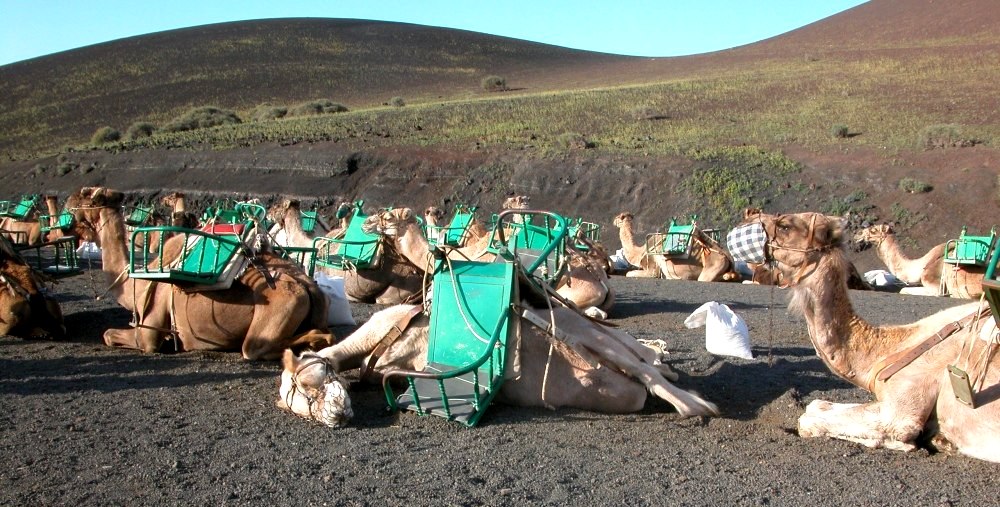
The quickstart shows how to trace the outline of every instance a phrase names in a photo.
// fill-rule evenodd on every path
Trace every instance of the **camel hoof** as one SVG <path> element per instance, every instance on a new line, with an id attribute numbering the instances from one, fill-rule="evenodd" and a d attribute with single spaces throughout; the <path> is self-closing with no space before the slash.
<path id="1" fill-rule="evenodd" d="M 833 408 L 833 403 L 823 400 L 815 400 L 808 404 L 805 410 L 805 414 L 815 414 L 828 411 Z"/>

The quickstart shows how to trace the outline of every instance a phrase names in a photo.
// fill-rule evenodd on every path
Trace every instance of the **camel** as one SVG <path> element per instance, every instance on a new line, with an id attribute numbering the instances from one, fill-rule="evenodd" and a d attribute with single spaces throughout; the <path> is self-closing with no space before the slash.
<path id="1" fill-rule="evenodd" d="M 43 241 L 39 219 L 38 221 L 39 214 L 34 205 L 23 218 L 15 218 L 10 216 L 0 219 L 0 235 L 8 239 L 11 243 L 21 246 L 39 246 Z"/>
<path id="2" fill-rule="evenodd" d="M 604 319 L 614 303 L 614 293 L 603 265 L 595 257 L 584 254 L 569 245 L 566 256 L 567 270 L 556 283 L 555 290 L 558 295 L 585 312 L 588 316 Z M 393 250 L 399 252 L 413 264 L 427 270 L 433 270 L 433 250 L 420 228 L 411 210 L 407 208 L 397 208 L 368 217 L 365 224 L 366 230 L 386 237 Z M 491 253 L 479 256 L 478 261 L 491 263 L 497 255 Z M 521 218 L 517 214 L 512 219 Z"/>
<path id="3" fill-rule="evenodd" d="M 733 262 L 729 255 L 716 241 L 700 230 L 696 229 L 690 254 L 684 259 L 669 258 L 663 255 L 652 255 L 647 253 L 645 243 L 637 244 L 634 238 L 634 214 L 623 211 L 614 218 L 613 223 L 619 230 L 619 235 L 626 259 L 632 265 L 639 268 L 626 273 L 627 277 L 659 278 L 706 281 L 733 281 L 739 278 L 733 270 Z"/>
<path id="4" fill-rule="evenodd" d="M 860 252 L 874 245 L 878 256 L 891 273 L 906 284 L 923 287 L 922 293 L 928 295 L 937 295 L 942 293 L 959 298 L 978 298 L 982 293 L 983 268 L 972 266 L 945 265 L 943 261 L 945 253 L 945 242 L 935 246 L 919 258 L 913 259 L 904 256 L 892 226 L 886 224 L 879 224 L 868 227 L 857 232 L 853 239 Z"/>
<path id="5" fill-rule="evenodd" d="M 120 210 L 124 194 L 105 188 L 84 187 L 76 196 L 75 233 L 86 241 L 94 241 L 101 247 L 102 267 L 109 285 L 107 291 L 114 295 L 120 305 L 133 313 L 136 327 L 128 329 L 109 329 L 103 334 L 106 345 L 139 350 L 148 353 L 157 352 L 170 336 L 178 349 L 185 350 L 240 350 L 246 360 L 277 360 L 286 348 L 323 346 L 330 343 L 301 334 L 310 330 L 326 331 L 326 300 L 314 281 L 292 263 L 277 256 L 264 247 L 227 290 L 186 291 L 191 288 L 129 277 L 129 247 L 125 234 L 125 222 Z M 185 237 L 179 234 L 165 242 L 160 262 L 166 264 L 176 260 L 185 244 Z"/>
<path id="6" fill-rule="evenodd" d="M 185 195 L 179 192 L 172 192 L 161 198 L 161 204 L 166 207 L 172 210 L 170 217 L 170 226 L 188 228 L 196 228 L 199 221 L 197 215 L 187 211 Z"/>
<path id="7" fill-rule="evenodd" d="M 344 277 L 345 291 L 350 301 L 356 302 L 386 304 L 397 304 L 405 302 L 418 302 L 422 296 L 423 271 L 419 266 L 384 241 L 380 246 L 379 260 L 375 265 L 367 269 L 356 269 L 340 270 L 318 266 L 316 269 L 330 275 Z M 268 215 L 276 223 L 275 227 L 284 230 L 286 234 L 285 246 L 313 247 L 313 239 L 302 230 L 298 200 L 285 200 L 269 209 Z"/>
<path id="8" fill-rule="evenodd" d="M 996 353 L 999 338 L 993 321 L 980 303 L 971 303 L 943 310 L 911 324 L 874 326 L 857 315 L 852 307 L 846 282 L 849 263 L 845 257 L 843 223 L 839 218 L 812 213 L 780 215 L 760 214 L 759 222 L 766 236 L 766 244 L 770 257 L 794 291 L 790 307 L 804 314 L 808 333 L 818 355 L 834 374 L 874 395 L 875 401 L 864 403 L 833 403 L 822 400 L 812 401 L 798 421 L 799 436 L 839 438 L 869 446 L 909 451 L 917 447 L 919 437 L 930 437 L 929 446 L 955 451 L 981 459 L 1000 463 L 1000 357 Z M 964 368 L 971 380 L 975 409 L 962 403 L 953 390 L 948 365 Z"/>
<path id="9" fill-rule="evenodd" d="M 679 376 L 660 361 L 655 350 L 641 344 L 625 332 L 596 323 L 565 307 L 556 306 L 552 310 L 555 325 L 574 345 L 555 340 L 523 318 L 520 323 L 520 346 L 508 354 L 516 354 L 517 358 L 508 357 L 505 382 L 497 396 L 498 401 L 517 406 L 556 408 L 567 407 L 606 413 L 627 413 L 643 409 L 648 391 L 672 404 L 681 416 L 718 416 L 716 405 L 671 384 Z M 316 420 L 330 427 L 342 426 L 354 415 L 341 373 L 362 367 L 362 379 L 380 382 L 385 373 L 395 370 L 421 370 L 426 364 L 429 336 L 429 317 L 413 314 L 421 309 L 412 305 L 397 305 L 376 313 L 354 333 L 334 346 L 298 356 L 290 350 L 284 354 L 277 406 L 302 417 Z M 397 339 L 384 341 L 391 329 L 402 330 Z M 548 317 L 549 308 L 531 312 Z"/>
<path id="10" fill-rule="evenodd" d="M 66 332 L 59 304 L 44 292 L 44 277 L 29 266 L 6 237 L 0 236 L 0 335 L 9 335 L 27 338 L 39 338 L 44 337 L 63 338 Z"/>

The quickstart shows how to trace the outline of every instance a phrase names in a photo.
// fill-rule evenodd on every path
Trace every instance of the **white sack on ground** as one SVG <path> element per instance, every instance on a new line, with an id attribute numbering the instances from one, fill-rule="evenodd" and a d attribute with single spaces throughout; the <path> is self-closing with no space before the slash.
<path id="1" fill-rule="evenodd" d="M 750 347 L 749 333 L 745 322 L 726 305 L 712 301 L 704 304 L 685 319 L 684 323 L 687 328 L 706 327 L 706 350 L 710 353 L 717 355 L 730 356 L 746 359 L 754 359 Z"/>
<path id="2" fill-rule="evenodd" d="M 326 297 L 328 303 L 327 314 L 327 325 L 357 325 L 353 318 L 348 300 L 347 300 L 343 277 L 337 276 L 330 276 L 318 271 L 314 277 L 320 289 Z"/>

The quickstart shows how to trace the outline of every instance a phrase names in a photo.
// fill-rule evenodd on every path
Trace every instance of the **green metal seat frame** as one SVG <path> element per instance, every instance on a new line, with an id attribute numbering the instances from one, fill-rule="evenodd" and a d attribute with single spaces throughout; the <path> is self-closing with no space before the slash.
<path id="1" fill-rule="evenodd" d="M 23 195 L 19 202 L 13 205 L 11 201 L 0 201 L 0 216 L 13 218 L 19 220 L 24 220 L 34 207 L 38 198 L 37 194 Z"/>
<path id="2" fill-rule="evenodd" d="M 138 236 L 145 235 L 143 241 L 147 240 L 149 234 L 155 231 L 160 232 L 158 252 L 162 252 L 164 243 L 170 235 L 184 235 L 184 247 L 178 258 L 165 264 L 159 262 L 159 258 L 142 250 L 138 256 L 134 248 L 130 251 L 130 274 L 131 278 L 154 280 L 169 283 L 183 282 L 209 285 L 217 283 L 226 267 L 241 250 L 243 244 L 241 234 L 247 234 L 247 230 L 240 231 L 234 228 L 232 233 L 211 233 L 200 230 L 171 226 L 138 227 L 132 234 L 131 241 L 135 246 Z"/>
<path id="3" fill-rule="evenodd" d="M 546 211 L 534 210 L 506 210 L 498 215 L 491 236 L 491 241 L 488 248 L 491 252 L 499 254 L 503 249 L 512 252 L 519 260 L 524 272 L 532 279 L 539 280 L 554 287 L 566 268 L 566 246 L 568 226 L 565 218 L 557 214 Z M 520 222 L 512 219 L 519 216 Z"/>
<path id="4" fill-rule="evenodd" d="M 34 255 L 23 255 L 27 263 L 37 270 L 55 277 L 61 277 L 81 273 L 76 247 L 77 238 L 73 236 L 65 236 L 54 241 L 32 246 L 17 246 L 18 250 L 23 253 L 30 252 Z"/>
<path id="5" fill-rule="evenodd" d="M 993 317 L 996 322 L 1000 322 L 1000 278 L 998 278 L 999 273 L 997 271 L 998 263 L 1000 263 L 1000 248 L 993 248 L 988 263 L 987 263 L 982 284 L 985 299 L 988 301 Z"/>
<path id="6" fill-rule="evenodd" d="M 590 247 L 587 242 L 594 243 L 600 241 L 600 236 L 601 226 L 595 223 L 583 221 L 582 218 L 578 218 L 569 225 L 568 236 L 573 239 L 575 248 L 582 251 L 587 251 Z M 587 240 L 582 242 L 581 238 Z"/>
<path id="7" fill-rule="evenodd" d="M 478 208 L 477 206 L 455 205 L 455 209 L 451 220 L 447 226 L 425 226 L 425 233 L 428 240 L 432 245 L 445 245 L 457 247 L 460 246 L 468 228 L 475 217 L 475 213 Z"/>
<path id="8" fill-rule="evenodd" d="M 967 235 L 967 228 L 963 226 L 959 238 L 947 241 L 945 247 L 944 262 L 948 264 L 959 265 L 985 266 L 990 259 L 990 253 L 996 238 L 996 227 L 992 228 L 989 236 L 977 236 Z"/>
<path id="9" fill-rule="evenodd" d="M 549 281 L 532 274 L 551 262 L 549 258 L 560 256 L 566 240 L 566 219 L 549 211 L 509 210 L 498 215 L 496 261 L 490 262 L 452 260 L 441 254 L 435 266 L 428 345 L 427 366 L 421 371 L 392 370 L 383 376 L 383 386 L 390 409 L 410 409 L 422 415 L 438 415 L 471 426 L 476 425 L 502 384 L 507 362 L 508 338 L 516 327 L 510 325 L 511 318 L 517 318 L 514 304 L 520 301 L 518 280 L 527 280 L 536 286 Z M 391 380 L 405 377 L 407 390 L 398 396 L 393 389 Z M 537 251 L 537 255 L 523 256 L 527 250 Z M 511 221 L 516 216 L 522 217 L 522 224 Z M 526 269 L 521 263 L 531 261 Z M 503 234 L 506 227 L 511 235 Z"/>
<path id="10" fill-rule="evenodd" d="M 670 222 L 665 227 L 666 232 L 648 235 L 646 245 L 647 253 L 655 255 L 662 255 L 673 258 L 686 258 L 690 255 L 693 243 L 693 239 L 697 226 L 697 217 L 692 215 L 690 222 L 686 224 L 678 224 L 676 218 L 672 218 Z"/>
<path id="11" fill-rule="evenodd" d="M 153 212 L 153 205 L 143 206 L 141 203 L 134 206 L 125 218 L 126 225 L 132 227 L 138 227 L 146 224 Z"/>
<path id="12" fill-rule="evenodd" d="M 347 227 L 343 234 L 337 238 L 321 237 L 314 238 L 313 243 L 314 255 L 310 264 L 309 273 L 313 274 L 317 265 L 338 270 L 355 269 L 368 269 L 375 264 L 380 242 L 381 236 L 364 232 L 362 226 L 367 216 L 363 211 L 363 200 L 354 203 L 355 210 Z"/>
<path id="13" fill-rule="evenodd" d="M 310 234 L 314 232 L 316 227 L 318 216 L 318 211 L 301 211 L 300 219 L 301 223 L 301 227 L 303 231 Z"/>
<path id="14" fill-rule="evenodd" d="M 55 216 L 54 222 L 52 215 L 40 215 L 39 218 L 40 229 L 43 233 L 52 231 L 53 230 L 60 230 L 67 233 L 72 227 L 74 218 L 72 213 L 68 211 L 64 211 Z"/>
<path id="15" fill-rule="evenodd" d="M 471 426 L 476 425 L 503 383 L 507 359 L 507 340 L 514 327 L 509 325 L 512 314 L 511 304 L 516 294 L 514 263 L 512 258 L 506 262 L 489 262 L 440 260 L 433 279 L 434 295 L 431 308 L 427 363 L 422 371 L 393 370 L 383 376 L 383 386 L 390 409 L 408 409 L 423 415 L 437 415 Z M 405 377 L 408 389 L 400 395 L 395 394 L 391 379 Z"/>

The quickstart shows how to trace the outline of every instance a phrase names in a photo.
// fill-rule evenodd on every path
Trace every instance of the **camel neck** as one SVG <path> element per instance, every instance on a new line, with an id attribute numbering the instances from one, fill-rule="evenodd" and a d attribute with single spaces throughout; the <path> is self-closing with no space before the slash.
<path id="1" fill-rule="evenodd" d="M 397 238 L 397 249 L 399 253 L 415 266 L 422 271 L 429 269 L 433 269 L 431 262 L 430 244 L 421 232 L 417 223 L 413 222 L 405 226 L 405 232 Z"/>
<path id="2" fill-rule="evenodd" d="M 132 298 L 126 293 L 130 293 L 134 283 L 134 279 L 128 278 L 127 271 L 130 260 L 128 250 L 129 244 L 122 215 L 114 208 L 107 207 L 100 210 L 100 223 L 96 225 L 101 249 L 102 267 L 109 289 L 109 293 L 113 294 L 121 305 L 127 309 L 133 309 Z"/>
<path id="3" fill-rule="evenodd" d="M 869 372 L 876 362 L 894 350 L 894 344 L 884 329 L 873 326 L 856 314 L 851 303 L 847 286 L 848 264 L 840 251 L 834 251 L 823 256 L 815 270 L 795 288 L 793 303 L 801 308 L 806 319 L 809 335 L 818 355 L 835 374 L 859 387 L 866 388 Z"/>
<path id="4" fill-rule="evenodd" d="M 911 261 L 902 252 L 899 244 L 894 235 L 886 235 L 879 243 L 877 247 L 877 252 L 880 258 L 886 265 L 891 273 L 898 273 L 901 268 L 901 264 Z"/>
<path id="5" fill-rule="evenodd" d="M 634 233 L 633 229 L 634 223 L 631 221 L 624 221 L 619 228 L 619 234 L 622 247 L 626 251 L 626 256 L 629 262 L 634 265 L 638 265 L 644 253 L 644 247 L 636 244 L 634 241 Z"/>

